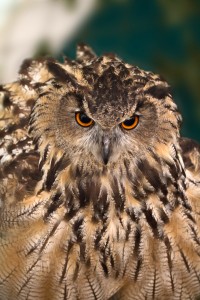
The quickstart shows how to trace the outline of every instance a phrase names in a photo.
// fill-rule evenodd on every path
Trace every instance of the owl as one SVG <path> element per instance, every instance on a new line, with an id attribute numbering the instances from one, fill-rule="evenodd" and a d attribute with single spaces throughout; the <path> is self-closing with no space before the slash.
<path id="1" fill-rule="evenodd" d="M 180 137 L 179 131 L 182 119 L 172 98 L 168 83 L 159 76 L 126 63 L 114 54 L 108 54 L 98 57 L 89 46 L 82 44 L 77 47 L 77 60 L 65 59 L 63 63 L 50 58 L 27 60 L 23 62 L 17 82 L 0 86 L 0 286 L 0 300 L 62 300 L 145 300 L 180 300 L 196 299 L 200 294 L 200 146 L 192 140 Z"/>

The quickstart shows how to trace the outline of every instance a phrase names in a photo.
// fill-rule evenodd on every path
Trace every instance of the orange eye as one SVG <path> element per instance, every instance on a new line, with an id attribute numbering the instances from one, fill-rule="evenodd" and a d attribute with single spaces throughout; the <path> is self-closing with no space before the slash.
<path id="1" fill-rule="evenodd" d="M 130 117 L 131 118 L 125 120 L 125 121 L 121 123 L 121 125 L 124 129 L 129 130 L 133 129 L 138 125 L 139 121 L 139 117 L 137 115 Z"/>
<path id="2" fill-rule="evenodd" d="M 75 115 L 76 122 L 81 126 L 84 127 L 88 127 L 92 125 L 93 125 L 94 121 L 85 114 L 81 112 L 77 112 Z"/>

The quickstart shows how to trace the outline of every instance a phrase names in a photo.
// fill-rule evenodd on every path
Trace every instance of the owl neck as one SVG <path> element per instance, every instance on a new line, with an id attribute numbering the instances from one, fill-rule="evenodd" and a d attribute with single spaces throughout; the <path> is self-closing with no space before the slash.
<path id="1" fill-rule="evenodd" d="M 78 212 L 90 209 L 92 211 L 91 218 L 94 222 L 100 222 L 104 223 L 108 218 L 108 211 L 111 215 L 119 216 L 124 213 L 130 217 L 133 221 L 137 221 L 141 214 L 145 214 L 147 218 L 150 216 L 155 219 L 159 218 L 167 221 L 172 211 L 179 205 L 189 207 L 185 193 L 185 177 L 182 163 L 177 152 L 172 159 L 158 158 L 152 155 L 139 160 L 134 164 L 129 160 L 124 158 L 118 166 L 116 165 L 111 168 L 103 169 L 90 173 L 86 167 L 86 164 L 75 166 L 68 160 L 63 157 L 56 161 L 51 160 L 50 164 L 43 168 L 44 174 L 42 181 L 42 190 L 49 191 L 49 200 L 45 217 L 52 215 L 56 210 L 62 206 L 65 208 L 65 218 L 69 220 L 76 216 Z M 155 215 L 153 216 L 153 210 Z"/>

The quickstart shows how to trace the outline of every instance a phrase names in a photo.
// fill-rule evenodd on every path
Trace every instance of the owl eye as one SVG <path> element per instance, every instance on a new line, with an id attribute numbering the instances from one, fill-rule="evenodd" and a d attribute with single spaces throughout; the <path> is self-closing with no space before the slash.
<path id="1" fill-rule="evenodd" d="M 139 121 L 139 117 L 136 115 L 133 116 L 127 119 L 123 122 L 122 121 L 121 125 L 124 129 L 129 130 L 133 129 L 138 125 Z"/>
<path id="2" fill-rule="evenodd" d="M 85 114 L 81 112 L 77 112 L 75 115 L 76 122 L 81 126 L 84 127 L 88 127 L 92 125 L 93 125 L 94 121 Z"/>

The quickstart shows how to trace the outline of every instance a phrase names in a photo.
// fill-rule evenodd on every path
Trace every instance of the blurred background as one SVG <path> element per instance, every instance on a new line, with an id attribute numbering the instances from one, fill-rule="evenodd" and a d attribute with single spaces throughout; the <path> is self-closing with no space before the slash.
<path id="1" fill-rule="evenodd" d="M 88 43 L 98 55 L 107 52 L 115 52 L 127 62 L 137 65 L 141 68 L 161 74 L 169 82 L 172 87 L 174 98 L 184 118 L 182 129 L 182 135 L 190 137 L 200 142 L 200 0 L 86 0 L 0 0 L 0 83 L 16 80 L 19 67 L 25 58 L 49 55 L 62 60 L 63 54 L 74 59 L 76 44 L 80 42 Z"/>

